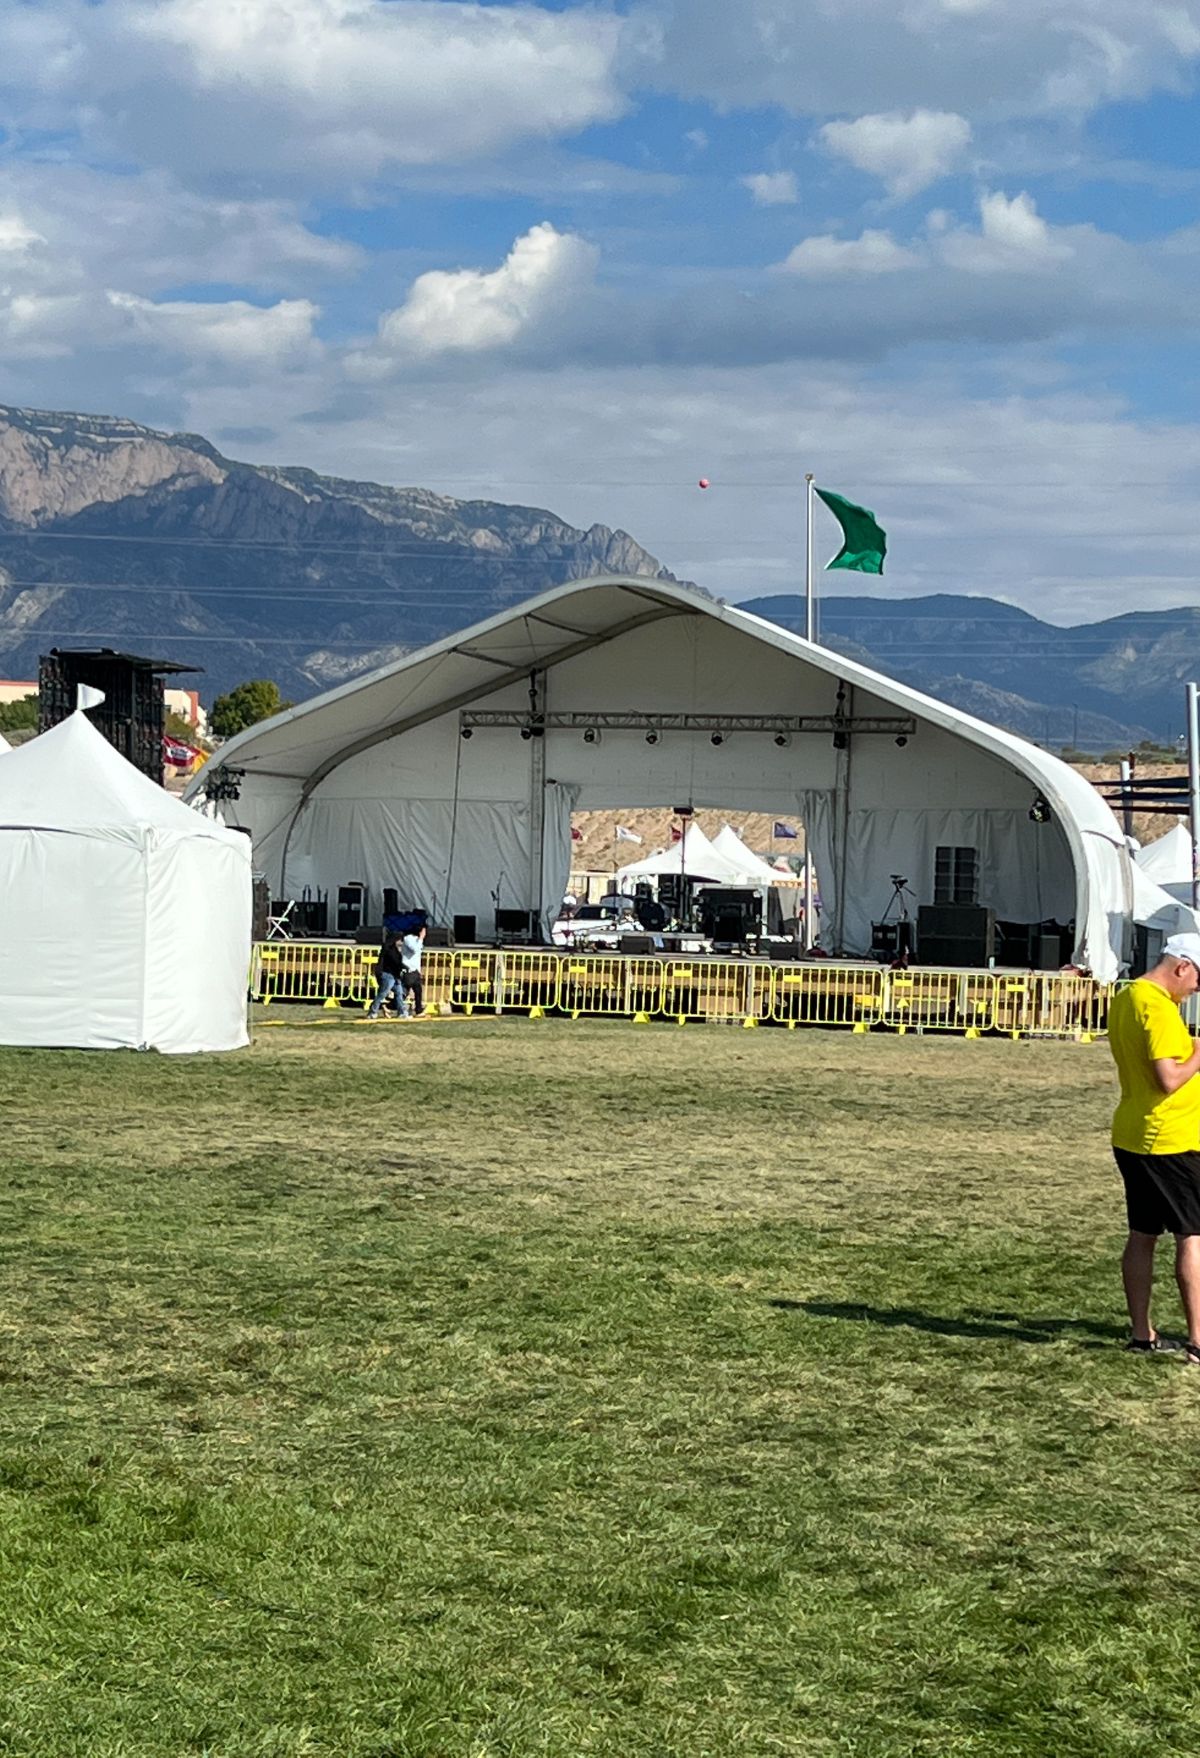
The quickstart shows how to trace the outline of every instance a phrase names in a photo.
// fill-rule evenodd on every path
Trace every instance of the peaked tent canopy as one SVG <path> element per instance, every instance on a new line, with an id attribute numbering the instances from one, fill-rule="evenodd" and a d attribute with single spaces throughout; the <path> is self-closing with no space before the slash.
<path id="1" fill-rule="evenodd" d="M 1184 824 L 1178 823 L 1161 836 L 1137 850 L 1134 858 L 1143 873 L 1160 885 L 1191 884 L 1193 851 L 1191 835 Z"/>
<path id="2" fill-rule="evenodd" d="M 251 929 L 251 851 L 248 838 L 192 811 L 130 765 L 79 711 L 54 728 L 8 753 L 0 767 L 0 969 L 0 1043 L 50 1047 L 153 1048 L 170 1052 L 214 1051 L 247 1043 L 245 1000 Z"/>
<path id="3" fill-rule="evenodd" d="M 680 875 L 730 886 L 743 882 L 743 869 L 719 851 L 698 824 L 690 823 L 684 836 L 667 848 L 620 869 L 618 876 L 622 881 L 665 875 Z"/>
<path id="4" fill-rule="evenodd" d="M 249 828 L 276 897 L 362 881 L 378 920 L 384 885 L 443 920 L 466 913 L 490 930 L 494 896 L 539 915 L 546 935 L 569 873 L 571 810 L 725 804 L 804 821 L 824 904 L 822 942 L 836 953 L 868 954 L 872 927 L 891 898 L 889 873 L 904 874 L 919 903 L 934 903 L 937 850 L 973 849 L 980 903 L 1017 923 L 1074 922 L 1074 960 L 1105 981 L 1115 977 L 1130 958 L 1133 909 L 1131 863 L 1117 819 L 1093 787 L 1068 764 L 1023 740 L 797 635 L 669 580 L 610 575 L 560 586 L 245 731 L 222 747 L 187 790 L 191 798 L 224 773 L 240 792 L 226 815 Z"/>
<path id="5" fill-rule="evenodd" d="M 779 884 L 783 876 L 780 870 L 771 866 L 748 847 L 731 825 L 725 824 L 713 840 L 713 846 L 737 865 L 744 876 L 744 883 L 762 883 Z M 789 879 L 794 877 L 789 867 L 787 875 Z"/>

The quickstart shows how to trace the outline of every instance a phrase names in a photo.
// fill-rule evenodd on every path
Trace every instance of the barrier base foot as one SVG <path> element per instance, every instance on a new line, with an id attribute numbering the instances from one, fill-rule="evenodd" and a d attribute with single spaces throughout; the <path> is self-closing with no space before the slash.
<path id="1" fill-rule="evenodd" d="M 757 1018 L 753 1017 L 744 1017 L 742 1023 L 743 1029 L 756 1029 L 759 1023 Z"/>
<path id="2" fill-rule="evenodd" d="M 969 1039 L 977 1039 L 981 1037 L 981 1030 L 977 1027 L 968 1027 L 965 1031 L 964 1036 Z"/>
<path id="3" fill-rule="evenodd" d="M 322 1004 L 323 1010 L 340 1010 L 341 1004 L 339 1000 L 333 997 L 327 997 Z"/>
<path id="4" fill-rule="evenodd" d="M 534 1006 L 529 1009 L 528 1017 L 532 1020 L 537 1019 L 541 1019 L 545 1017 L 545 1010 L 540 1006 Z"/>
<path id="5" fill-rule="evenodd" d="M 685 1015 L 678 1015 L 676 1018 L 676 1023 L 678 1027 L 684 1027 L 688 1021 Z"/>
<path id="6" fill-rule="evenodd" d="M 638 1011 L 633 1016 L 633 1023 L 647 1025 L 650 1023 L 650 1017 L 648 1013 L 644 1011 Z"/>
<path id="7" fill-rule="evenodd" d="M 866 1023 L 862 1021 L 858 1021 L 854 1023 L 852 1028 L 853 1034 L 866 1034 L 868 1029 Z"/>

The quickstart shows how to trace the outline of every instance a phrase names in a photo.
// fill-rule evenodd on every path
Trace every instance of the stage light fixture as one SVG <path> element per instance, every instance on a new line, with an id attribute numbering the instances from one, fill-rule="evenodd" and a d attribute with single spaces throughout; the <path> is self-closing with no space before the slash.
<path id="1" fill-rule="evenodd" d="M 710 737 L 710 741 L 713 746 L 719 746 L 723 744 L 724 740 L 724 735 L 719 732 L 713 732 Z"/>
<path id="2" fill-rule="evenodd" d="M 1037 824 L 1044 824 L 1051 821 L 1051 808 L 1040 791 L 1035 797 L 1029 809 L 1028 816 L 1030 820 Z"/>
<path id="3" fill-rule="evenodd" d="M 520 730 L 520 735 L 521 739 L 527 741 L 531 739 L 533 735 L 533 729 L 528 726 L 523 726 Z"/>
<path id="4" fill-rule="evenodd" d="M 600 733 L 598 729 L 594 727 L 586 727 L 582 733 L 583 742 L 588 745 L 594 745 L 600 742 Z"/>
<path id="5" fill-rule="evenodd" d="M 782 748 L 788 746 L 791 742 L 790 735 L 781 730 L 775 733 L 773 740 L 775 746 Z"/>
<path id="6" fill-rule="evenodd" d="M 469 740 L 473 735 L 473 727 L 465 726 L 460 729 L 460 737 L 464 740 Z"/>
<path id="7" fill-rule="evenodd" d="M 658 745 L 660 735 L 656 730 L 652 729 L 645 734 L 645 741 L 649 746 Z"/>
<path id="8" fill-rule="evenodd" d="M 908 740 L 906 735 L 900 735 L 895 739 L 895 743 L 898 748 L 904 748 L 907 744 Z"/>

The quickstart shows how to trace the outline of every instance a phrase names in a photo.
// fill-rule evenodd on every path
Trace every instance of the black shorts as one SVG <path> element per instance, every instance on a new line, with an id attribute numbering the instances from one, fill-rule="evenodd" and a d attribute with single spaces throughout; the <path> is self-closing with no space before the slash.
<path id="1" fill-rule="evenodd" d="M 1186 1236 L 1200 1234 L 1200 1151 L 1174 1154 L 1142 1154 L 1114 1147 L 1113 1154 L 1124 1182 L 1129 1229 L 1154 1236 L 1166 1232 Z"/>

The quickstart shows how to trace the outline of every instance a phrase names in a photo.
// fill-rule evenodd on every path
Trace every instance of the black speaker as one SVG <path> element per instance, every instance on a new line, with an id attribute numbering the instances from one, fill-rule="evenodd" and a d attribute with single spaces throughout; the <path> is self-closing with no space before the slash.
<path id="1" fill-rule="evenodd" d="M 463 914 L 453 916 L 453 937 L 456 944 L 475 944 L 477 940 L 477 924 L 475 916 Z"/>
<path id="2" fill-rule="evenodd" d="M 383 887 L 383 913 L 385 917 L 399 913 L 399 898 L 398 889 L 394 887 Z"/>
<path id="3" fill-rule="evenodd" d="M 440 924 L 427 923 L 425 946 L 433 948 L 452 948 L 455 943 L 455 936 L 451 930 Z"/>
<path id="4" fill-rule="evenodd" d="M 338 888 L 337 895 L 337 929 L 339 933 L 355 933 L 363 924 L 366 912 L 366 887 L 360 882 L 351 882 Z"/>
<path id="5" fill-rule="evenodd" d="M 917 926 L 917 953 L 922 964 L 975 968 L 985 968 L 995 956 L 996 940 L 995 912 L 982 906 L 966 904 L 919 906 Z"/>
<path id="6" fill-rule="evenodd" d="M 524 910 L 504 908 L 495 910 L 495 933 L 498 938 L 509 938 L 531 940 L 536 937 L 538 930 L 538 918 L 536 914 Z"/>

